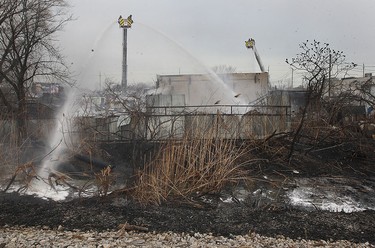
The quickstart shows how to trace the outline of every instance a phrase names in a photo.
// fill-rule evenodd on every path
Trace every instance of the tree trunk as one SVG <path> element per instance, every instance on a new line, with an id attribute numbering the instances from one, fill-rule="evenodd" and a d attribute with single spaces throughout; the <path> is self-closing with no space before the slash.
<path id="1" fill-rule="evenodd" d="M 25 88 L 23 83 L 19 83 L 18 99 L 17 119 L 17 135 L 18 145 L 21 145 L 23 142 L 27 137 L 27 121 L 26 123 L 27 115 L 26 96 L 25 92 Z"/>

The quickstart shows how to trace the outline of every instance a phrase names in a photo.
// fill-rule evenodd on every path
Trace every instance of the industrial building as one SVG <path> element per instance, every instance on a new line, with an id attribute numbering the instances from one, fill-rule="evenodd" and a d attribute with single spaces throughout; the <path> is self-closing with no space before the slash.
<path id="1" fill-rule="evenodd" d="M 204 74 L 176 75 L 158 75 L 156 85 L 159 93 L 165 95 L 184 95 L 185 101 L 184 105 L 188 106 L 211 105 L 218 104 L 237 105 L 241 104 L 242 105 L 250 104 L 260 97 L 266 95 L 269 88 L 268 75 L 267 71 L 260 73 L 239 73 L 217 74 L 212 73 Z"/>

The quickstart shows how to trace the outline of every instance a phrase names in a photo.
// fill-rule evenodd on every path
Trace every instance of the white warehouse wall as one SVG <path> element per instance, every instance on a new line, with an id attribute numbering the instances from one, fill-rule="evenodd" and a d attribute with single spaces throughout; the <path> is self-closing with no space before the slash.
<path id="1" fill-rule="evenodd" d="M 190 106 L 222 104 L 229 105 L 247 104 L 266 94 L 268 90 L 268 73 L 238 73 L 222 74 L 218 75 L 214 74 L 169 75 L 157 75 L 157 93 L 165 95 L 185 95 L 186 106 Z"/>

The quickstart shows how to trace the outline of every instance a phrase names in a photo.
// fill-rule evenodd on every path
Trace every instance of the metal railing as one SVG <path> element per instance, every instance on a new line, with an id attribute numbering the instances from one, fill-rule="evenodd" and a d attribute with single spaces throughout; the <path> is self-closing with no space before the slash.
<path id="1" fill-rule="evenodd" d="M 123 112 L 118 115 L 126 117 L 122 123 L 118 123 L 117 131 L 113 127 L 113 116 L 110 121 L 103 121 L 101 125 L 79 128 L 79 134 L 87 139 L 92 139 L 96 141 L 115 141 L 146 140 L 155 141 L 173 138 L 178 139 L 189 135 L 196 138 L 203 137 L 208 130 L 214 128 L 218 138 L 233 139 L 240 139 L 261 138 L 271 134 L 275 131 L 289 131 L 291 116 L 290 106 L 280 106 L 274 105 L 270 106 L 260 105 L 206 105 L 202 106 L 153 106 L 147 107 L 145 112 Z M 98 122 L 90 122 L 93 124 Z"/>

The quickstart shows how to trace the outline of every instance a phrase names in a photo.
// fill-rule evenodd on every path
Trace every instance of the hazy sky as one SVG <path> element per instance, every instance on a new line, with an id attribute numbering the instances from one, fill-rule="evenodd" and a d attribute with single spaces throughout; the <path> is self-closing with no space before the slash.
<path id="1" fill-rule="evenodd" d="M 284 59 L 294 57 L 299 51 L 299 43 L 313 39 L 330 44 L 331 48 L 343 51 L 347 56 L 348 61 L 366 65 L 366 72 L 375 72 L 375 0 L 247 0 L 191 0 L 187 1 L 165 0 L 67 0 L 71 5 L 71 11 L 76 20 L 69 23 L 59 37 L 60 44 L 67 61 L 79 76 L 80 83 L 96 88 L 108 78 L 116 82 L 121 82 L 122 48 L 122 32 L 117 23 L 119 15 L 126 17 L 132 13 L 134 22 L 132 28 L 128 30 L 128 84 L 140 82 L 154 82 L 157 74 L 202 73 L 208 68 L 219 65 L 234 66 L 238 72 L 254 72 L 259 71 L 252 51 L 246 49 L 244 41 L 250 38 L 255 38 L 257 48 L 266 69 L 269 69 L 272 84 L 288 84 L 292 74 Z M 357 75 L 362 75 L 362 67 L 357 69 Z"/>

